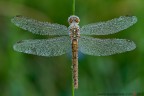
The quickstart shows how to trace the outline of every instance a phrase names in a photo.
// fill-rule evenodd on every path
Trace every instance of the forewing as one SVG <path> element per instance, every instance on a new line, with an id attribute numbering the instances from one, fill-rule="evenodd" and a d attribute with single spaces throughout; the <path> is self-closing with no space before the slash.
<path id="1" fill-rule="evenodd" d="M 104 22 L 100 22 L 87 25 L 83 26 L 81 29 L 81 34 L 90 35 L 104 35 L 113 34 L 125 29 L 126 29 L 131 26 L 137 22 L 137 17 L 135 16 L 120 16 L 122 17 L 117 18 Z"/>
<path id="2" fill-rule="evenodd" d="M 90 55 L 99 56 L 106 56 L 114 54 L 121 53 L 128 51 L 130 51 L 136 48 L 136 46 L 134 42 L 129 40 L 123 39 L 100 39 L 87 36 L 81 36 L 80 40 L 79 41 L 79 49 L 82 53 Z"/>
<path id="3" fill-rule="evenodd" d="M 26 17 L 22 16 L 15 16 L 15 17 L 11 19 L 12 23 L 13 23 L 17 26 L 25 30 L 27 30 L 35 34 L 46 35 L 68 35 L 68 30 L 66 26 L 58 24 L 50 24 L 52 23 L 38 21 L 31 18 Z"/>
<path id="4" fill-rule="evenodd" d="M 70 38 L 68 36 L 64 36 L 62 37 L 58 37 L 51 39 L 41 39 L 27 40 L 23 40 L 16 43 L 13 47 L 15 51 L 22 52 L 24 53 L 37 55 L 42 56 L 58 56 L 64 54 L 69 51 L 71 47 L 70 46 L 71 42 L 70 44 Z"/>

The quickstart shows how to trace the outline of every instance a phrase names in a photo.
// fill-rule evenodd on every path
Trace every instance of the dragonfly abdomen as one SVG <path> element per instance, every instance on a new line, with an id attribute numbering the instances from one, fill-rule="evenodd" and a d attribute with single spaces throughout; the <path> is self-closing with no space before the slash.
<path id="1" fill-rule="evenodd" d="M 72 42 L 72 66 L 73 76 L 74 88 L 77 89 L 78 87 L 78 40 L 77 39 L 73 39 Z"/>

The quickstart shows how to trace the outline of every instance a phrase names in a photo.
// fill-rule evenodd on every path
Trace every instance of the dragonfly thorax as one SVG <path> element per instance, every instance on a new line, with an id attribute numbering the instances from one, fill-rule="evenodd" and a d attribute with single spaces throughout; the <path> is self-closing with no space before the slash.
<path id="1" fill-rule="evenodd" d="M 71 23 L 71 25 L 69 27 L 69 34 L 72 40 L 73 39 L 78 39 L 80 36 L 80 32 L 79 25 L 76 23 Z"/>

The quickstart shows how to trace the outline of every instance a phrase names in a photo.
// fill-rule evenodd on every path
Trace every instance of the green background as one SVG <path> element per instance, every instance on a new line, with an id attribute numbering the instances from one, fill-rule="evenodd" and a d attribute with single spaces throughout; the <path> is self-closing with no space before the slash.
<path id="1" fill-rule="evenodd" d="M 13 16 L 18 15 L 22 15 L 34 18 L 41 21 L 49 21 L 49 22 L 62 24 L 68 26 L 67 19 L 72 13 L 72 0 L 0 0 L 0 96 L 71 96 L 71 56 L 68 54 L 56 57 L 44 57 L 36 56 L 15 52 L 12 47 L 15 42 L 20 40 L 34 38 L 43 38 L 43 36 L 38 36 L 23 30 L 19 28 L 12 24 L 10 20 Z M 126 53 L 103 57 L 99 57 L 84 55 L 79 56 L 79 89 L 75 91 L 75 96 L 120 96 L 117 94 L 125 94 L 121 96 L 138 96 L 144 96 L 144 32 L 144 0 L 76 0 L 76 14 L 81 18 L 80 26 L 95 22 L 104 21 L 124 15 L 134 15 L 138 17 L 138 22 L 133 26 L 119 33 L 104 37 L 121 38 L 126 38 L 132 40 L 136 43 L 137 47 L 134 51 L 128 52 Z"/>

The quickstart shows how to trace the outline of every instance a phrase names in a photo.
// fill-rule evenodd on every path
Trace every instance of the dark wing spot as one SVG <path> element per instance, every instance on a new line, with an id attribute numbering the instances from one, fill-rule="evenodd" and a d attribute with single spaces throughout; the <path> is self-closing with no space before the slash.
<path id="1" fill-rule="evenodd" d="M 23 17 L 21 15 L 17 15 L 14 17 Z"/>
<path id="2" fill-rule="evenodd" d="M 23 43 L 22 39 L 21 41 L 16 42 L 18 43 Z"/>

